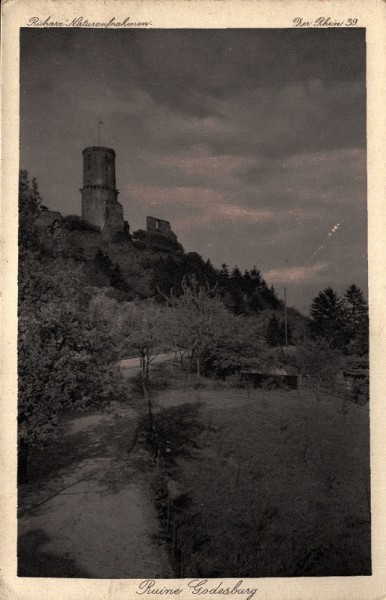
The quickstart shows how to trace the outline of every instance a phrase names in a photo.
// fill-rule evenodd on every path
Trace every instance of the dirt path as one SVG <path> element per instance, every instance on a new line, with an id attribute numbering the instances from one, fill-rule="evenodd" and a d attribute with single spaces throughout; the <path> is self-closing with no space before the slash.
<path id="1" fill-rule="evenodd" d="M 146 483 L 138 467 L 138 456 L 128 454 L 133 442 L 137 416 L 131 408 L 116 404 L 110 413 L 78 416 L 68 421 L 66 433 L 61 448 L 53 449 L 47 461 L 50 465 L 45 476 L 45 483 L 37 481 L 32 485 L 24 486 L 21 491 L 19 526 L 19 576 L 27 576 L 114 578 L 165 578 L 173 576 L 167 557 L 166 548 L 155 539 L 159 532 L 157 517 Z M 67 459 L 62 465 L 59 460 L 64 454 Z"/>
<path id="2" fill-rule="evenodd" d="M 119 360 L 119 365 L 126 379 L 127 378 L 131 378 L 140 373 L 140 358 L 136 357 L 134 358 L 127 358 Z M 162 353 L 158 355 L 153 358 L 150 365 L 150 369 L 154 366 L 162 364 L 166 362 L 171 362 L 175 360 L 175 352 L 170 352 L 166 353 Z"/>

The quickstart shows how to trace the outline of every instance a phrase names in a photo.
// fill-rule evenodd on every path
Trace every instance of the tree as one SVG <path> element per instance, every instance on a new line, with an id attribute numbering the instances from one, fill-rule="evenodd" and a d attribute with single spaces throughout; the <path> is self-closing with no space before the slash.
<path id="1" fill-rule="evenodd" d="M 236 265 L 234 269 L 232 271 L 231 275 L 232 279 L 236 280 L 237 281 L 241 281 L 242 277 L 242 274 L 238 266 Z"/>
<path id="2" fill-rule="evenodd" d="M 146 382 L 149 378 L 149 368 L 151 363 L 165 346 L 165 308 L 151 300 L 139 302 L 127 302 L 120 307 L 121 316 L 119 320 L 120 326 L 124 332 L 125 341 L 124 341 L 126 349 L 133 351 L 139 355 L 141 363 L 141 371 L 142 377 Z"/>
<path id="3" fill-rule="evenodd" d="M 152 430 L 154 430 L 154 424 L 151 401 L 148 388 L 149 372 L 150 365 L 159 353 L 164 348 L 165 307 L 150 300 L 139 302 L 128 302 L 121 305 L 118 320 L 119 326 L 124 332 L 124 342 L 125 348 L 132 352 L 139 354 L 141 367 L 141 372 L 140 372 L 142 391 L 148 410 L 149 419 Z"/>
<path id="4" fill-rule="evenodd" d="M 267 327 L 266 335 L 266 339 L 267 343 L 271 346 L 280 346 L 285 345 L 287 338 L 287 343 L 291 343 L 292 337 L 291 328 L 288 322 L 287 325 L 287 335 L 286 337 L 285 325 L 284 321 L 281 320 L 273 313 Z"/>
<path id="5" fill-rule="evenodd" d="M 347 335 L 344 316 L 343 301 L 330 286 L 317 295 L 312 302 L 310 311 L 311 317 L 310 328 L 311 334 L 315 337 L 324 337 L 332 346 L 343 350 L 347 339 Z"/>
<path id="6" fill-rule="evenodd" d="M 353 283 L 346 291 L 344 297 L 344 308 L 347 331 L 350 343 L 356 354 L 366 354 L 368 350 L 369 324 L 368 319 L 368 307 L 361 290 Z"/>
<path id="7" fill-rule="evenodd" d="M 19 192 L 18 196 L 19 210 L 19 223 L 18 236 L 20 249 L 36 249 L 38 245 L 38 236 L 35 222 L 40 213 L 41 197 L 38 188 L 37 180 L 33 178 L 31 187 L 28 176 L 27 170 L 21 170 L 19 174 Z"/>
<path id="8" fill-rule="evenodd" d="M 177 298 L 170 295 L 167 299 L 170 308 L 167 314 L 168 320 L 168 338 L 171 345 L 177 347 L 179 351 L 187 354 L 190 360 L 191 366 L 195 363 L 196 367 L 197 378 L 200 379 L 201 367 L 201 362 L 205 352 L 209 347 L 213 347 L 216 341 L 220 340 L 228 328 L 229 321 L 232 317 L 216 293 L 216 288 L 208 285 L 201 285 L 194 276 L 184 278 L 181 285 L 183 293 Z"/>
<path id="9" fill-rule="evenodd" d="M 297 369 L 299 373 L 307 377 L 318 380 L 329 379 L 338 372 L 340 364 L 340 356 L 336 348 L 333 348 L 324 337 L 319 337 L 314 340 L 307 338 L 298 346 L 296 354 L 291 355 L 290 361 Z"/>
<path id="10" fill-rule="evenodd" d="M 267 343 L 271 346 L 278 346 L 283 343 L 282 330 L 280 323 L 278 319 L 275 314 L 272 314 L 271 318 L 268 325 L 266 333 L 266 339 Z"/>
<path id="11" fill-rule="evenodd" d="M 116 364 L 118 348 L 113 337 L 111 324 L 114 320 L 114 312 L 110 312 L 111 321 L 108 326 L 95 316 L 93 305 L 96 301 L 96 291 L 87 286 L 81 265 L 58 254 L 47 256 L 36 232 L 35 220 L 39 210 L 40 200 L 36 180 L 30 188 L 26 172 L 22 172 L 19 187 L 20 224 L 19 247 L 18 326 L 18 405 L 19 481 L 27 480 L 28 457 L 31 446 L 41 446 L 57 437 L 58 411 L 64 407 L 85 409 L 90 406 L 103 404 L 120 392 Z"/>
<path id="12" fill-rule="evenodd" d="M 122 292 L 126 294 L 129 290 L 129 286 L 122 273 L 120 265 L 117 263 L 113 263 L 108 255 L 102 252 L 102 251 L 99 247 L 93 259 L 94 266 L 101 271 L 108 281 L 109 285 Z"/>
<path id="13" fill-rule="evenodd" d="M 28 287 L 32 293 L 31 297 L 23 293 L 24 300 L 19 304 L 18 364 L 18 427 L 20 456 L 20 481 L 26 480 L 29 450 L 32 445 L 39 446 L 55 438 L 57 431 L 57 415 L 59 410 L 65 407 L 85 410 L 91 406 L 100 406 L 112 399 L 120 391 L 116 364 L 118 349 L 112 334 L 112 328 L 97 320 L 90 306 L 90 297 L 86 301 L 83 289 L 74 285 L 75 273 L 71 268 L 72 285 L 68 286 L 66 295 L 62 296 L 62 279 L 70 281 L 61 263 L 61 272 L 53 273 L 51 268 L 58 265 L 53 263 L 29 273 Z M 32 299 L 40 289 L 39 301 Z"/>
<path id="14" fill-rule="evenodd" d="M 261 283 L 262 279 L 261 274 L 259 270 L 257 270 L 256 266 L 253 266 L 253 267 L 250 272 L 250 275 L 253 280 L 259 284 Z"/>
<path id="15" fill-rule="evenodd" d="M 228 312 L 227 319 L 222 323 L 221 330 L 213 339 L 212 343 L 206 347 L 201 360 L 203 367 L 203 372 L 207 375 L 223 379 L 249 365 L 251 359 L 256 359 L 256 355 L 261 355 L 263 348 L 263 337 L 261 333 L 260 323 L 254 317 L 238 316 Z"/>
<path id="16" fill-rule="evenodd" d="M 229 276 L 230 276 L 228 267 L 225 262 L 221 266 L 221 268 L 219 274 L 219 280 L 221 284 L 225 284 L 228 282 Z"/>
<path id="17" fill-rule="evenodd" d="M 70 214 L 63 218 L 64 223 L 67 229 L 71 231 L 92 231 L 96 232 L 100 231 L 98 226 L 92 224 L 78 215 Z"/>

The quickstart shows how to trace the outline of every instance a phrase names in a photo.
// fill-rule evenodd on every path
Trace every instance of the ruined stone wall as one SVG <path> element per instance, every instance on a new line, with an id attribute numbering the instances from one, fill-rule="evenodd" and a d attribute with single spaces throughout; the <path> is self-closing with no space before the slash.
<path id="1" fill-rule="evenodd" d="M 151 216 L 147 216 L 146 220 L 147 232 L 153 234 L 158 234 L 171 239 L 175 240 L 177 239 L 170 226 L 170 222 L 165 220 L 156 218 Z"/>
<path id="2" fill-rule="evenodd" d="M 123 211 L 123 207 L 119 202 L 115 201 L 107 200 L 106 202 L 105 217 L 105 222 L 103 227 L 102 232 L 106 238 L 113 240 L 115 236 L 116 236 L 124 232 L 125 227 Z"/>

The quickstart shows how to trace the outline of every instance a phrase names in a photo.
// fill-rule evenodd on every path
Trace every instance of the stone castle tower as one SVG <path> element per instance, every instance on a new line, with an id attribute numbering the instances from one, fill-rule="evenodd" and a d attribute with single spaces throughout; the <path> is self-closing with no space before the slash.
<path id="1" fill-rule="evenodd" d="M 118 201 L 117 197 L 119 192 L 116 188 L 115 167 L 115 151 L 110 148 L 98 146 L 93 146 L 83 149 L 83 188 L 80 190 L 82 195 L 82 218 L 92 224 L 99 227 L 103 234 L 108 237 L 113 237 L 125 231 L 125 225 L 122 206 Z"/>

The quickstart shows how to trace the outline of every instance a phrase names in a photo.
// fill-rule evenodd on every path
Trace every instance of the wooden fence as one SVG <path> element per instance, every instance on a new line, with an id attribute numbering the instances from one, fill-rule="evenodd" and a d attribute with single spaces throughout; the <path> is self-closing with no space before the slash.
<path id="1" fill-rule="evenodd" d="M 368 384 L 364 382 L 354 381 L 341 382 L 334 380 L 317 380 L 312 378 L 304 379 L 304 386 L 308 389 L 314 389 L 318 394 L 318 392 L 344 400 L 346 400 L 363 406 L 369 402 L 369 388 Z"/>

